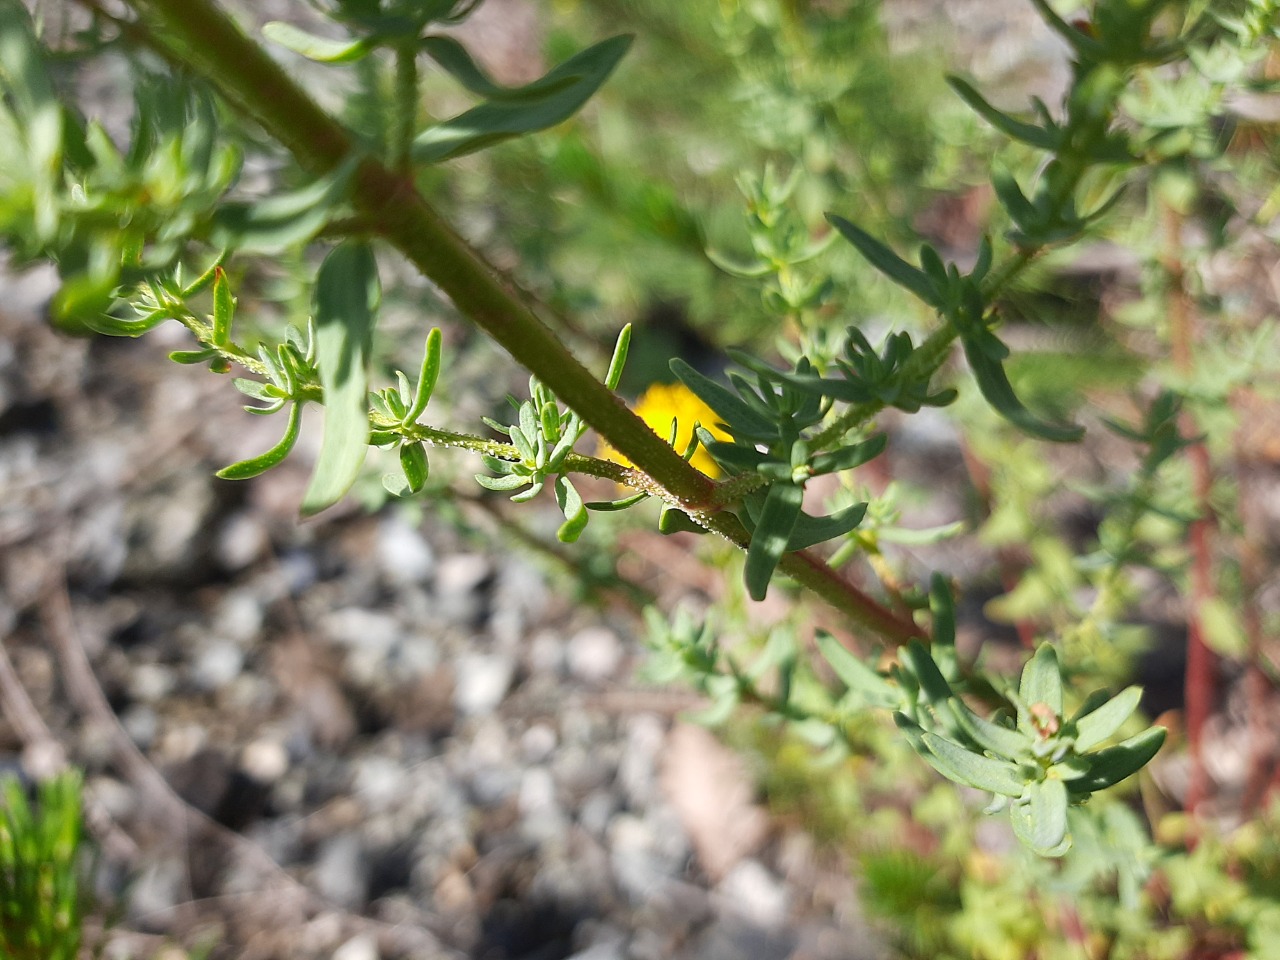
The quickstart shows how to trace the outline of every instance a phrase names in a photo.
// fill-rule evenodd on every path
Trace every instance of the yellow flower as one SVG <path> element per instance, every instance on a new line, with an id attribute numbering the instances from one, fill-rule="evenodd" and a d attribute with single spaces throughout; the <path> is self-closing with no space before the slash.
<path id="1" fill-rule="evenodd" d="M 634 412 L 664 440 L 669 439 L 673 420 L 677 424 L 675 449 L 682 452 L 691 441 L 695 423 L 702 426 L 718 439 L 729 440 L 730 436 L 718 425 L 719 416 L 681 382 L 671 383 L 654 383 L 646 389 L 635 405 Z M 690 461 L 692 466 L 712 478 L 718 477 L 721 471 L 706 450 L 699 447 Z M 603 458 L 631 467 L 631 461 L 603 442 L 599 453 Z"/>

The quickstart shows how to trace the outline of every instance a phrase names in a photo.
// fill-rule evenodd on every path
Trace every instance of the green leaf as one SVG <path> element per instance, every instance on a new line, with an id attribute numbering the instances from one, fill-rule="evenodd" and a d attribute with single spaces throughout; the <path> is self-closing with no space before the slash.
<path id="1" fill-rule="evenodd" d="M 1005 796 L 1019 796 L 1025 788 L 1025 784 L 1016 765 L 1005 761 L 987 757 L 973 752 L 950 740 L 924 731 L 922 740 L 937 762 L 934 767 L 954 781 L 982 790 Z"/>
<path id="2" fill-rule="evenodd" d="M 648 498 L 649 494 L 643 491 L 631 496 L 611 501 L 591 501 L 584 504 L 587 509 L 599 512 L 615 512 L 624 510 Z"/>
<path id="3" fill-rule="evenodd" d="M 1019 840 L 1038 854 L 1046 856 L 1057 856 L 1066 852 L 1068 795 L 1065 784 L 1060 780 L 1050 778 L 1027 786 L 1024 800 L 1012 806 L 1010 814 L 1015 834 Z"/>
<path id="4" fill-rule="evenodd" d="M 401 420 L 405 425 L 415 423 L 426 408 L 436 385 L 440 368 L 442 336 L 440 328 L 432 328 L 426 339 L 423 358 L 412 404 Z"/>
<path id="5" fill-rule="evenodd" d="M 577 75 L 555 71 L 525 86 L 514 88 L 504 87 L 495 83 L 473 59 L 463 45 L 451 37 L 429 36 L 419 40 L 419 48 L 467 90 L 490 101 L 508 101 L 516 103 L 534 101 L 558 93 L 579 80 Z"/>
<path id="6" fill-rule="evenodd" d="M 566 519 L 557 532 L 557 538 L 563 543 L 573 543 L 578 539 L 587 525 L 589 516 L 581 498 L 571 481 L 561 475 L 556 477 L 554 488 L 557 502 Z"/>
<path id="7" fill-rule="evenodd" d="M 952 698 L 949 702 L 949 708 L 962 729 L 979 745 L 985 749 L 1002 757 L 1012 760 L 1029 753 L 1031 745 L 1025 735 L 985 719 L 976 714 L 957 698 Z"/>
<path id="8" fill-rule="evenodd" d="M 502 141 L 555 126 L 575 114 L 606 80 L 632 43 L 631 36 L 618 36 L 594 45 L 571 58 L 522 91 L 535 88 L 532 94 L 511 90 L 500 100 L 491 100 L 460 115 L 435 125 L 414 140 L 413 159 L 419 163 L 434 164 L 483 149 Z"/>
<path id="9" fill-rule="evenodd" d="M 1058 132 L 1018 120 L 996 109 L 970 84 L 958 76 L 949 76 L 947 80 L 949 84 L 964 101 L 977 113 L 998 130 L 1013 139 L 1043 150 L 1052 151 L 1056 149 L 1061 138 Z"/>
<path id="10" fill-rule="evenodd" d="M 894 688 L 886 679 L 855 656 L 832 636 L 824 632 L 818 632 L 816 642 L 821 654 L 847 689 L 860 695 L 870 707 L 897 708 L 901 700 Z"/>
<path id="11" fill-rule="evenodd" d="M 1056 716 L 1061 716 L 1063 709 L 1063 689 L 1056 651 L 1051 643 L 1045 642 L 1040 645 L 1033 656 L 1024 667 L 1021 678 L 1019 696 L 1028 709 L 1040 703 L 1047 705 Z"/>
<path id="12" fill-rule="evenodd" d="M 976 754 L 951 741 L 924 731 L 902 712 L 894 714 L 895 723 L 907 736 L 914 749 L 941 774 L 952 781 L 1003 796 L 1019 797 L 1025 789 L 1025 783 L 1014 764 Z"/>
<path id="13" fill-rule="evenodd" d="M 774 483 L 768 490 L 748 548 L 745 572 L 745 580 L 749 595 L 756 601 L 764 599 L 770 581 L 781 557 L 789 548 L 789 543 L 801 510 L 803 487 L 788 483 Z"/>
<path id="14" fill-rule="evenodd" d="M 284 436 L 276 445 L 261 455 L 232 464 L 217 471 L 215 475 L 221 479 L 240 480 L 255 477 L 282 462 L 294 446 L 299 433 L 302 403 L 295 403 L 291 406 Z"/>
<path id="15" fill-rule="evenodd" d="M 788 551 L 802 550 L 817 544 L 841 537 L 853 530 L 861 523 L 868 507 L 868 503 L 858 503 L 826 516 L 814 517 L 802 511 L 798 516 L 787 546 Z"/>
<path id="16" fill-rule="evenodd" d="M 317 366 L 323 390 L 326 413 L 321 451 L 301 507 L 304 516 L 312 516 L 339 501 L 355 481 L 367 452 L 370 430 L 367 404 L 368 384 L 368 360 L 380 293 L 377 263 L 368 243 L 348 240 L 333 249 L 321 265 L 315 285 L 314 308 Z"/>
<path id="17" fill-rule="evenodd" d="M 517 474 L 509 474 L 504 476 L 490 477 L 483 475 L 475 475 L 475 480 L 483 487 L 494 492 L 506 492 L 517 489 L 531 482 L 531 478 L 525 475 Z"/>
<path id="18" fill-rule="evenodd" d="M 707 530 L 691 518 L 684 511 L 665 503 L 660 511 L 659 522 L 659 531 L 665 535 L 682 532 L 705 534 Z"/>
<path id="19" fill-rule="evenodd" d="M 187 365 L 199 364 L 219 356 L 218 351 L 212 347 L 199 350 L 185 351 L 175 351 L 168 354 L 168 359 L 176 363 Z"/>
<path id="20" fill-rule="evenodd" d="M 348 185 L 360 161 L 360 157 L 354 154 L 330 174 L 319 178 L 300 189 L 254 201 L 226 203 L 215 213 L 210 240 L 216 245 L 232 248 L 242 253 L 272 254 L 311 240 L 328 222 L 334 208 L 345 198 Z"/>
<path id="21" fill-rule="evenodd" d="M 940 301 L 934 285 L 923 271 L 911 265 L 901 258 L 888 247 L 847 220 L 837 215 L 827 213 L 827 219 L 863 256 L 874 267 L 896 283 L 904 287 L 922 301 L 936 308 L 940 307 Z"/>
<path id="22" fill-rule="evenodd" d="M 310 60 L 328 63 L 342 63 L 355 61 L 365 56 L 377 46 L 376 37 L 340 40 L 319 37 L 302 30 L 288 23 L 277 21 L 270 21 L 263 26 L 262 31 L 264 37 Z"/>
<path id="23" fill-rule="evenodd" d="M 632 324 L 626 324 L 619 333 L 605 378 L 605 385 L 611 390 L 616 390 L 621 379 L 629 352 L 632 333 Z"/>
<path id="24" fill-rule="evenodd" d="M 713 249 L 706 249 L 705 254 L 712 264 L 729 275 L 743 279 L 752 279 L 764 276 L 770 273 L 773 269 L 770 264 L 759 261 L 745 262 Z"/>
<path id="25" fill-rule="evenodd" d="M 883 452 L 887 444 L 887 434 L 881 433 L 874 436 L 866 441 L 848 446 L 833 452 L 819 455 L 812 460 L 811 467 L 815 474 L 837 473 L 846 470 L 853 469 L 872 460 Z"/>
<path id="26" fill-rule="evenodd" d="M 929 600 L 933 631 L 930 653 L 940 672 L 950 681 L 956 679 L 959 673 L 955 642 L 955 615 L 954 598 L 947 578 L 936 571 L 931 578 Z"/>
<path id="27" fill-rule="evenodd" d="M 1070 782 L 1069 787 L 1075 793 L 1091 793 L 1108 788 L 1135 773 L 1155 756 L 1164 742 L 1167 732 L 1164 727 L 1154 726 L 1145 731 L 1117 745 L 1086 756 L 1086 760 L 1090 761 L 1089 771 L 1085 776 Z"/>
<path id="28" fill-rule="evenodd" d="M 424 445 L 419 441 L 404 444 L 400 447 L 399 456 L 402 469 L 410 492 L 415 494 L 421 491 L 426 484 L 429 474 L 429 462 Z"/>
<path id="29" fill-rule="evenodd" d="M 930 704 L 939 706 L 953 697 L 953 692 L 948 682 L 939 669 L 930 652 L 919 640 L 913 639 L 900 650 L 900 661 L 904 667 L 908 669 L 919 685 L 922 693 Z"/>
<path id="30" fill-rule="evenodd" d="M 775 425 L 761 416 L 730 390 L 697 371 L 678 356 L 670 361 L 670 369 L 689 389 L 709 406 L 735 434 L 754 436 L 762 435 L 771 437 L 777 434 Z"/>
<path id="31" fill-rule="evenodd" d="M 1075 720 L 1076 734 L 1075 750 L 1082 753 L 1091 749 L 1115 734 L 1136 709 L 1143 693 L 1140 687 L 1130 686 L 1115 697 L 1093 710 Z"/>
<path id="32" fill-rule="evenodd" d="M 215 269 L 215 278 L 213 284 L 213 313 L 212 336 L 215 346 L 224 347 L 229 344 L 231 327 L 234 316 L 235 303 L 225 271 L 220 266 Z"/>
<path id="33" fill-rule="evenodd" d="M 1040 419 L 1024 406 L 1014 392 L 1000 361 L 992 358 L 982 344 L 973 337 L 962 337 L 964 350 L 980 391 L 989 404 L 1001 415 L 1027 433 L 1054 442 L 1075 442 L 1083 436 L 1083 428 L 1069 424 L 1056 424 Z"/>

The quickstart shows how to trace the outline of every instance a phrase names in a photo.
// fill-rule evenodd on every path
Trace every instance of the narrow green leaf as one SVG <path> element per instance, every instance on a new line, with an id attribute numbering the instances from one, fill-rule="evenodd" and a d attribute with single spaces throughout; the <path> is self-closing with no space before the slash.
<path id="1" fill-rule="evenodd" d="M 343 63 L 355 61 L 365 56 L 376 47 L 376 38 L 371 37 L 343 40 L 336 40 L 316 36 L 286 22 L 270 21 L 263 26 L 262 31 L 264 37 L 310 60 L 327 63 Z"/>
<path id="2" fill-rule="evenodd" d="M 1041 644 L 1022 672 L 1019 695 L 1024 704 L 1029 708 L 1037 704 L 1046 704 L 1056 716 L 1061 716 L 1063 709 L 1063 688 L 1055 647 L 1050 643 L 1046 642 Z"/>
<path id="3" fill-rule="evenodd" d="M 226 203 L 215 213 L 211 235 L 212 243 L 242 252 L 272 254 L 310 240 L 326 225 L 334 209 L 345 197 L 350 180 L 361 159 L 355 153 L 331 174 L 320 178 L 297 190 L 254 201 Z"/>
<path id="4" fill-rule="evenodd" d="M 631 496 L 611 501 L 591 501 L 584 504 L 587 509 L 599 512 L 615 512 L 627 509 L 648 498 L 649 494 L 644 491 Z"/>
<path id="5" fill-rule="evenodd" d="M 1017 766 L 1008 762 L 991 758 L 975 753 L 948 739 L 923 731 L 918 735 L 928 752 L 924 755 L 939 772 L 952 781 L 1003 796 L 1017 797 L 1022 794 L 1026 786 Z"/>
<path id="6" fill-rule="evenodd" d="M 991 181 L 998 198 L 1015 225 L 1025 233 L 1034 233 L 1042 229 L 1042 216 L 1039 210 L 1028 200 L 1014 177 L 1006 170 L 997 168 L 992 172 Z"/>
<path id="7" fill-rule="evenodd" d="M 798 551 L 846 535 L 858 526 L 864 518 L 868 507 L 868 503 L 858 503 L 826 516 L 814 517 L 802 511 L 798 516 L 788 543 L 787 551 Z"/>
<path id="8" fill-rule="evenodd" d="M 587 525 L 589 516 L 581 498 L 571 481 L 561 474 L 555 479 L 554 488 L 557 502 L 566 519 L 557 532 L 557 538 L 563 543 L 573 543 L 578 539 Z"/>
<path id="9" fill-rule="evenodd" d="M 320 454 L 301 506 L 303 516 L 311 516 L 338 502 L 356 480 L 367 451 L 370 430 L 367 405 L 368 383 L 368 360 L 380 294 L 377 263 L 368 243 L 348 240 L 333 249 L 322 263 L 316 281 L 313 303 L 316 333 L 317 367 L 323 390 L 326 415 Z"/>
<path id="10" fill-rule="evenodd" d="M 880 272 L 915 295 L 920 300 L 936 308 L 940 307 L 940 301 L 934 285 L 923 271 L 910 265 L 884 244 L 842 217 L 827 213 L 827 220 Z"/>
<path id="11" fill-rule="evenodd" d="M 1054 442 L 1077 442 L 1084 434 L 1083 428 L 1069 424 L 1056 424 L 1040 419 L 1024 406 L 1014 392 L 1001 363 L 991 358 L 972 337 L 963 337 L 962 341 L 965 353 L 980 391 L 989 404 L 1001 415 L 1027 433 Z"/>
<path id="12" fill-rule="evenodd" d="M 778 563 L 786 551 L 800 513 L 803 499 L 803 487 L 788 483 L 776 483 L 769 487 L 748 548 L 745 570 L 745 580 L 749 595 L 757 601 L 763 599 Z"/>
<path id="13" fill-rule="evenodd" d="M 1046 151 L 1055 151 L 1061 136 L 1056 130 L 1049 130 L 1037 125 L 1018 120 L 996 109 L 968 82 L 957 76 L 948 76 L 947 81 L 956 93 L 977 113 L 998 130 L 1013 139 Z"/>
<path id="14" fill-rule="evenodd" d="M 929 600 L 930 611 L 932 616 L 933 635 L 930 652 L 941 673 L 950 681 L 959 676 L 958 660 L 955 645 L 955 615 L 954 598 L 947 578 L 936 571 L 931 578 Z"/>
<path id="15" fill-rule="evenodd" d="M 816 475 L 835 473 L 856 468 L 879 456 L 885 449 L 888 439 L 887 434 L 880 433 L 863 442 L 844 447 L 834 452 L 819 455 L 813 459 L 811 466 Z"/>
<path id="16" fill-rule="evenodd" d="M 710 407 L 735 434 L 763 435 L 772 436 L 776 434 L 776 426 L 758 414 L 741 399 L 727 388 L 700 373 L 679 357 L 670 360 L 670 368 L 687 387 Z"/>
<path id="17" fill-rule="evenodd" d="M 712 264 L 729 275 L 743 279 L 753 279 L 764 276 L 771 272 L 772 268 L 768 263 L 758 261 L 750 262 L 744 262 L 713 249 L 706 249 L 705 254 Z"/>
<path id="18" fill-rule="evenodd" d="M 294 446 L 299 433 L 302 404 L 294 403 L 290 409 L 284 436 L 276 445 L 261 455 L 232 464 L 216 472 L 216 476 L 223 479 L 240 480 L 255 477 L 282 462 Z"/>
<path id="19" fill-rule="evenodd" d="M 442 335 L 439 328 L 432 328 L 426 339 L 423 362 L 421 366 L 412 404 L 401 421 L 405 424 L 411 424 L 417 421 L 426 408 L 434 390 L 440 371 Z"/>
<path id="20" fill-rule="evenodd" d="M 1137 772 L 1157 754 L 1167 735 L 1166 728 L 1154 726 L 1141 733 L 1117 745 L 1086 756 L 1090 764 L 1089 772 L 1085 776 L 1070 782 L 1069 787 L 1073 792 L 1091 793 L 1108 788 Z"/>
<path id="21" fill-rule="evenodd" d="M 1026 736 L 1018 731 L 1004 727 L 978 716 L 956 697 L 949 700 L 949 708 L 962 729 L 981 747 L 1002 757 L 1013 760 L 1030 752 L 1031 745 Z"/>
<path id="22" fill-rule="evenodd" d="M 878 673 L 855 656 L 832 636 L 824 632 L 818 632 L 816 641 L 821 654 L 847 689 L 860 695 L 870 707 L 893 708 L 899 706 L 900 698 L 892 685 Z"/>
<path id="23" fill-rule="evenodd" d="M 214 344 L 220 347 L 226 347 L 230 341 L 230 331 L 234 316 L 235 303 L 225 271 L 222 267 L 216 267 L 213 285 L 213 314 L 212 337 Z"/>
<path id="24" fill-rule="evenodd" d="M 1082 753 L 1091 749 L 1115 734 L 1136 709 L 1143 693 L 1140 687 L 1130 686 L 1105 704 L 1082 716 L 1076 722 L 1076 750 Z"/>
<path id="25" fill-rule="evenodd" d="M 628 356 L 632 334 L 632 324 L 626 324 L 619 333 L 605 378 L 605 385 L 611 390 L 616 390 L 621 379 Z"/>
<path id="26" fill-rule="evenodd" d="M 919 640 L 913 639 L 900 650 L 899 657 L 901 663 L 915 679 L 929 704 L 939 706 L 954 696 L 950 685 L 934 660 L 929 650 Z"/>
<path id="27" fill-rule="evenodd" d="M 510 88 L 496 84 L 474 60 L 462 44 L 450 37 L 434 35 L 422 38 L 419 42 L 420 49 L 467 90 L 489 101 L 509 101 L 515 103 L 535 101 L 557 93 L 578 81 L 580 76 L 566 72 L 558 75 L 555 71 L 525 86 Z"/>
<path id="28" fill-rule="evenodd" d="M 413 150 L 414 161 L 425 164 L 434 164 L 486 148 L 502 141 L 549 128 L 566 120 L 579 110 L 609 76 L 632 43 L 631 36 L 618 36 L 594 45 L 571 58 L 530 86 L 539 87 L 532 96 L 511 91 L 500 100 L 491 100 L 453 118 L 434 125 L 416 138 Z"/>
<path id="29" fill-rule="evenodd" d="M 761 465 L 769 461 L 769 455 L 761 452 L 752 447 L 714 439 L 708 440 L 712 435 L 706 431 L 706 436 L 698 435 L 702 444 L 717 462 L 731 471 L 754 472 Z"/>

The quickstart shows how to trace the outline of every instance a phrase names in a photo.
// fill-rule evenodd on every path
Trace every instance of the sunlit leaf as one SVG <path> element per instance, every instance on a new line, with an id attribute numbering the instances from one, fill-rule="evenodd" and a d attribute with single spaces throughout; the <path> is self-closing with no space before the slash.
<path id="1" fill-rule="evenodd" d="M 323 390 L 326 414 L 320 454 L 301 506 L 304 517 L 313 515 L 339 501 L 355 481 L 367 450 L 370 429 L 367 404 L 369 351 L 381 293 L 376 260 L 368 243 L 348 240 L 333 249 L 322 264 L 317 277 L 314 294 L 317 365 Z"/>
<path id="2" fill-rule="evenodd" d="M 263 454 L 229 465 L 216 472 L 216 476 L 223 479 L 240 480 L 255 477 L 282 462 L 294 446 L 299 433 L 302 404 L 294 403 L 290 409 L 285 434 L 277 444 Z"/>
<path id="3" fill-rule="evenodd" d="M 619 36 L 599 43 L 579 53 L 530 86 L 540 88 L 531 95 L 522 96 L 512 90 L 500 100 L 492 100 L 433 126 L 414 139 L 413 160 L 425 164 L 437 163 L 486 148 L 502 141 L 549 128 L 566 120 L 579 110 L 609 76 L 632 43 L 631 36 Z"/>
<path id="4" fill-rule="evenodd" d="M 745 572 L 745 580 L 749 595 L 756 600 L 764 599 L 769 583 L 782 556 L 789 548 L 789 543 L 801 510 L 803 499 L 803 487 L 788 483 L 775 483 L 769 487 L 748 548 Z"/>
<path id="5" fill-rule="evenodd" d="M 286 22 L 270 21 L 263 26 L 262 31 L 264 37 L 310 60 L 328 63 L 343 63 L 358 60 L 376 48 L 376 40 L 371 37 L 337 40 L 316 36 Z"/>
<path id="6" fill-rule="evenodd" d="M 1088 751 L 1115 734 L 1136 709 L 1141 698 L 1142 688 L 1135 686 L 1130 686 L 1115 697 L 1075 720 L 1076 732 L 1076 750 L 1082 752 Z"/>

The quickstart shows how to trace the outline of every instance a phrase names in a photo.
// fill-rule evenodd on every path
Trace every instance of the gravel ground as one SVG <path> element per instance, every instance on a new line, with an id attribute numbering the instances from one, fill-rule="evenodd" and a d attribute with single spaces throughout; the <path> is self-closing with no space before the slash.
<path id="1" fill-rule="evenodd" d="M 0 628 L 12 674 L 30 696 L 25 706 L 6 693 L 0 764 L 39 772 L 68 759 L 87 772 L 92 822 L 104 849 L 99 892 L 127 904 L 112 956 L 146 957 L 167 937 L 188 947 L 212 942 L 214 958 L 415 957 L 767 960 L 876 957 L 876 941 L 856 913 L 847 868 L 800 833 L 768 822 L 744 765 L 704 730 L 678 722 L 690 698 L 637 687 L 629 680 L 639 652 L 634 615 L 580 605 L 519 552 L 479 547 L 448 524 L 393 507 L 371 516 L 349 509 L 301 526 L 294 515 L 306 474 L 305 455 L 249 484 L 218 481 L 212 471 L 248 447 L 267 445 L 222 379 L 166 362 L 166 334 L 138 340 L 67 340 L 48 330 L 39 313 L 50 279 L 40 273 L 5 280 L 0 343 Z"/>

